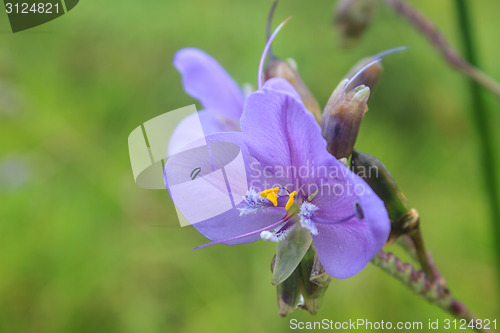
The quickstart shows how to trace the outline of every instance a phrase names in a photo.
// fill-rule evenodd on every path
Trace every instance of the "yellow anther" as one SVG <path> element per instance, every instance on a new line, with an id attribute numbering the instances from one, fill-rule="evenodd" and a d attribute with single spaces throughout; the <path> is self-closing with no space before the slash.
<path id="1" fill-rule="evenodd" d="M 277 200 L 278 196 L 276 192 L 272 191 L 273 192 L 269 192 L 266 197 L 269 200 L 273 203 L 275 207 L 278 205 Z"/>
<path id="2" fill-rule="evenodd" d="M 277 195 L 278 191 L 279 191 L 279 187 L 275 187 L 275 188 L 268 189 L 261 192 L 260 193 L 261 196 L 263 197 L 267 197 L 269 193 L 273 193 Z"/>
<path id="3" fill-rule="evenodd" d="M 293 191 L 293 192 L 289 194 L 289 198 L 285 207 L 286 210 L 289 210 L 294 203 L 294 198 L 297 194 L 297 191 Z"/>

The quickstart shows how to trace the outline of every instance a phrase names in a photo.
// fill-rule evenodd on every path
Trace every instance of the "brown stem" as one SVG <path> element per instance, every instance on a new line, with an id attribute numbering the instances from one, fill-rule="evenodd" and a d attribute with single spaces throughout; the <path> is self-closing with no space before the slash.
<path id="1" fill-rule="evenodd" d="M 409 235 L 404 235 L 397 240 L 398 245 L 402 247 L 410 256 L 413 260 L 418 262 L 418 258 L 413 240 L 412 239 Z"/>
<path id="2" fill-rule="evenodd" d="M 477 319 L 462 302 L 458 301 L 451 293 L 448 288 L 446 282 L 439 273 L 431 259 L 429 263 L 435 271 L 436 275 L 439 276 L 439 280 L 432 280 L 427 277 L 423 271 L 417 271 L 410 263 L 404 263 L 395 255 L 391 253 L 387 253 L 381 250 L 371 262 L 401 282 L 415 293 L 420 295 L 429 302 L 440 307 L 455 317 L 469 321 Z M 480 332 L 492 332 L 488 330 L 476 328 Z"/>
<path id="3" fill-rule="evenodd" d="M 446 38 L 436 27 L 432 22 L 416 9 L 401 0 L 385 0 L 389 5 L 394 8 L 396 12 L 406 19 L 428 39 L 431 43 L 442 55 L 449 64 L 492 92 L 500 98 L 500 84 L 495 80 L 479 69 L 469 63 L 451 46 Z"/>
<path id="4" fill-rule="evenodd" d="M 430 252 L 426 252 L 424 245 L 422 236 L 419 227 L 418 231 L 411 235 L 405 235 L 398 239 L 398 244 L 411 256 L 413 260 L 418 261 L 429 280 L 437 282 L 441 286 L 446 286 L 446 282 L 436 266 L 433 258 Z"/>

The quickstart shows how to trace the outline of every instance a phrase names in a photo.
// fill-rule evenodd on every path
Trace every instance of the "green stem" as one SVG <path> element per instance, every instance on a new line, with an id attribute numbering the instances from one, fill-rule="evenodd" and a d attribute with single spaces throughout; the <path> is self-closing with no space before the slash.
<path id="1" fill-rule="evenodd" d="M 418 260 L 423 270 L 428 278 L 433 280 L 436 279 L 429 263 L 427 253 L 425 249 L 423 238 L 419 226 L 409 234 L 414 243 Z"/>
<path id="2" fill-rule="evenodd" d="M 497 269 L 500 269 L 500 231 L 500 211 L 498 185 L 495 161 L 495 150 L 492 130 L 489 124 L 490 117 L 483 97 L 481 93 L 481 87 L 475 80 L 469 79 L 469 88 L 474 111 L 472 115 L 479 138 L 480 159 L 482 162 L 484 184 L 488 195 L 489 204 L 491 211 L 491 218 L 493 235 L 493 242 L 496 246 L 497 260 Z M 471 23 L 467 6 L 467 1 L 463 0 L 455 0 L 458 18 L 458 23 L 464 46 L 465 58 L 472 66 L 477 66 L 477 60 L 471 28 Z"/>

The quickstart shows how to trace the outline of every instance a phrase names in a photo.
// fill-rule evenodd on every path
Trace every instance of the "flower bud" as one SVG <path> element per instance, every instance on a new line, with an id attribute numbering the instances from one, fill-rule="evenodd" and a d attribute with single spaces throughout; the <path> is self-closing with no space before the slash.
<path id="1" fill-rule="evenodd" d="M 293 312 L 300 306 L 301 299 L 300 286 L 300 275 L 298 270 L 295 270 L 290 277 L 283 282 L 277 286 L 277 299 L 279 315 L 282 317 L 284 317 Z"/>
<path id="2" fill-rule="evenodd" d="M 362 153 L 358 151 L 352 152 L 351 167 L 352 171 L 365 180 L 379 197 L 383 200 L 391 220 L 396 220 L 407 214 L 410 210 L 406 197 L 403 194 L 399 189 L 394 179 L 383 163 L 371 155 Z"/>
<path id="3" fill-rule="evenodd" d="M 293 85 L 301 97 L 303 102 L 306 107 L 315 117 L 318 121 L 321 117 L 321 113 L 319 105 L 312 93 L 308 88 L 298 72 L 296 62 L 292 59 L 288 59 L 284 61 L 271 54 L 267 63 L 265 70 L 265 80 L 275 77 L 280 77 L 285 79 Z"/>
<path id="4" fill-rule="evenodd" d="M 324 270 L 320 262 L 313 244 L 312 244 L 307 252 L 304 256 L 299 266 L 301 282 L 301 290 L 304 300 L 302 307 L 312 314 L 316 314 L 321 306 L 329 283 L 332 278 Z"/>
<path id="5" fill-rule="evenodd" d="M 409 48 L 405 46 L 397 47 L 385 50 L 376 54 L 365 58 L 361 60 L 354 66 L 352 68 L 345 78 L 349 79 L 353 78 L 352 82 L 351 82 L 347 88 L 348 90 L 355 87 L 362 85 L 368 86 L 372 91 L 379 78 L 383 71 L 383 68 L 380 61 L 383 58 L 390 55 L 398 53 L 404 51 Z"/>
<path id="6" fill-rule="evenodd" d="M 318 257 L 317 253 L 315 253 L 314 260 L 310 275 L 310 279 L 309 280 L 315 284 L 316 284 L 323 287 L 327 287 L 330 281 L 330 280 L 334 278 L 328 274 L 325 270 Z"/>
<path id="7" fill-rule="evenodd" d="M 312 243 L 298 265 L 288 277 L 284 281 L 277 285 L 277 299 L 279 312 L 280 316 L 284 317 L 298 309 L 304 309 L 313 314 L 317 313 L 323 301 L 324 296 L 332 277 L 326 273 L 321 264 L 313 244 Z M 271 262 L 271 269 L 274 274 L 276 267 L 276 255 Z"/>
<path id="8" fill-rule="evenodd" d="M 345 79 L 336 88 L 330 98 L 326 106 L 321 119 L 322 136 L 327 140 L 327 150 L 338 159 L 344 158 L 348 158 L 352 153 L 362 119 L 366 111 L 368 110 L 367 103 L 370 93 L 370 88 L 363 85 L 357 87 L 351 90 L 346 90 L 349 80 Z"/>
<path id="9" fill-rule="evenodd" d="M 415 209 L 411 209 L 405 196 L 399 189 L 393 177 L 382 163 L 373 156 L 356 151 L 353 151 L 351 161 L 351 170 L 366 181 L 374 191 L 383 201 L 387 210 L 391 223 L 391 232 L 387 243 L 390 244 L 400 237 L 401 235 L 410 234 L 419 227 L 419 217 L 418 213 Z"/>
<path id="10" fill-rule="evenodd" d="M 279 315 L 282 317 L 284 317 L 293 312 L 300 307 L 301 300 L 300 283 L 300 272 L 297 267 L 288 278 L 281 283 L 276 286 L 277 290 L 277 299 Z M 271 269 L 274 273 L 276 259 L 276 255 L 272 261 L 271 265 Z"/>
<path id="11" fill-rule="evenodd" d="M 369 87 L 372 91 L 383 71 L 383 67 L 381 62 L 376 62 L 364 70 L 349 84 L 348 89 L 363 85 Z M 377 59 L 373 57 L 366 57 L 358 62 L 355 66 L 352 67 L 350 71 L 345 78 L 349 79 L 355 76 L 362 68 L 366 66 L 371 62 Z"/>
<path id="12" fill-rule="evenodd" d="M 370 24 L 374 16 L 377 4 L 375 0 L 339 0 L 336 7 L 336 11 L 334 23 L 340 34 L 343 39 L 343 43 L 347 44 L 356 40 L 361 36 Z"/>

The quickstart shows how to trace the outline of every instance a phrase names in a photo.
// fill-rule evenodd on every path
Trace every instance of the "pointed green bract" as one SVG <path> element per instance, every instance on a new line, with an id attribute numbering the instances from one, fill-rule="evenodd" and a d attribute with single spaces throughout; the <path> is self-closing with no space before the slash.
<path id="1" fill-rule="evenodd" d="M 292 273 L 298 265 L 304 256 L 311 244 L 312 240 L 309 230 L 301 227 L 299 223 L 296 223 L 292 228 L 286 237 L 286 238 L 278 243 L 276 254 L 276 258 L 273 275 L 271 283 L 274 285 L 278 285 L 287 279 Z"/>

